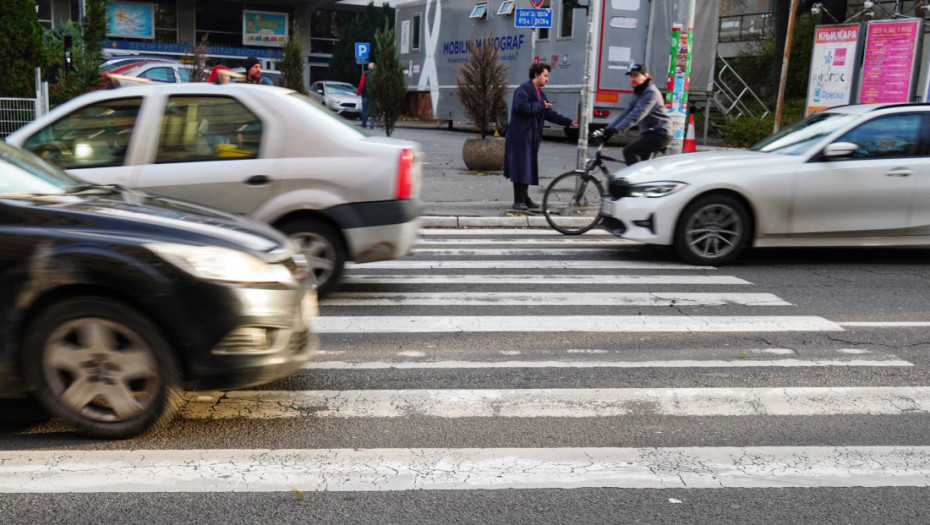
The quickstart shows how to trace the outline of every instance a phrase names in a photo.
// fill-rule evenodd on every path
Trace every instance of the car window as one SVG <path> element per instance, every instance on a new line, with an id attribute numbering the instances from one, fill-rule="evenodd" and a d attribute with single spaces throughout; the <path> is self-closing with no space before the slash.
<path id="1" fill-rule="evenodd" d="M 142 101 L 139 97 L 108 100 L 96 103 L 77 109 L 31 136 L 23 144 L 24 148 L 36 154 L 43 159 L 62 169 L 94 167 L 118 166 L 123 164 Z"/>
<path id="2" fill-rule="evenodd" d="M 181 67 L 176 70 L 180 78 L 180 82 L 190 82 L 190 74 L 189 70 L 183 67 Z"/>
<path id="3" fill-rule="evenodd" d="M 918 150 L 922 118 L 921 114 L 896 114 L 875 118 L 860 125 L 840 137 L 836 142 L 849 142 L 860 146 L 852 155 L 853 158 L 886 158 L 915 156 Z"/>
<path id="4" fill-rule="evenodd" d="M 236 99 L 225 96 L 171 96 L 167 102 L 161 124 L 160 138 L 155 163 L 165 163 L 256 158 L 261 144 L 263 126 L 259 118 Z"/>
<path id="5" fill-rule="evenodd" d="M 135 75 L 141 78 L 147 78 L 154 81 L 165 82 L 174 82 L 176 81 L 173 68 L 164 67 L 154 67 Z"/>
<path id="6" fill-rule="evenodd" d="M 55 194 L 62 193 L 65 189 L 82 184 L 79 180 L 47 164 L 36 157 L 4 143 L 0 142 L 0 196 L 19 193 L 42 194 Z"/>
<path id="7" fill-rule="evenodd" d="M 804 153 L 823 137 L 837 131 L 856 116 L 840 113 L 816 113 L 783 129 L 777 133 L 770 136 L 749 148 L 750 150 L 795 155 L 799 155 Z"/>
<path id="8" fill-rule="evenodd" d="M 331 94 L 356 94 L 356 90 L 353 86 L 346 84 L 326 84 L 327 91 Z"/>

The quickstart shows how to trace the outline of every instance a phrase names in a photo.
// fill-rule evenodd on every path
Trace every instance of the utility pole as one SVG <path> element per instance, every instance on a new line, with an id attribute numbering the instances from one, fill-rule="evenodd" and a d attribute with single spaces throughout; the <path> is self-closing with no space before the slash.
<path id="1" fill-rule="evenodd" d="M 776 108 L 774 118 L 774 128 L 773 133 L 779 131 L 782 111 L 789 59 L 794 23 L 798 0 L 791 0 L 784 50 Z"/>
<path id="2" fill-rule="evenodd" d="M 581 106 L 579 120 L 579 133 L 577 157 L 576 165 L 578 169 L 584 169 L 587 158 L 588 134 L 588 128 L 592 118 L 594 90 L 592 85 L 597 65 L 595 60 L 596 54 L 594 48 L 595 42 L 599 41 L 599 36 L 594 34 L 601 29 L 599 21 L 603 8 L 603 0 L 589 0 L 586 11 L 587 15 L 587 28 L 585 50 L 586 48 L 581 95 Z"/>
<path id="3" fill-rule="evenodd" d="M 690 78 L 691 52 L 693 45 L 693 32 L 695 5 L 695 0 L 675 0 L 672 15 L 672 23 L 673 31 L 671 37 L 670 57 L 666 98 L 666 105 L 672 121 L 672 141 L 668 148 L 670 154 L 682 153 L 687 123 L 688 105 L 688 93 Z"/>

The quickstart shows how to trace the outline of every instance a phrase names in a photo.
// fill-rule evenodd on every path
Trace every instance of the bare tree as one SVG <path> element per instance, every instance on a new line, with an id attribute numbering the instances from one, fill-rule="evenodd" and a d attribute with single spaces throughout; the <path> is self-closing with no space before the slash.
<path id="1" fill-rule="evenodd" d="M 469 43 L 470 58 L 459 68 L 459 75 L 456 79 L 458 95 L 467 116 L 471 119 L 483 138 L 491 133 L 493 125 L 506 106 L 504 99 L 507 88 L 507 68 L 500 63 L 498 51 L 491 38 L 486 38 L 482 41 Z"/>
<path id="2" fill-rule="evenodd" d="M 209 33 L 205 33 L 196 47 L 192 45 L 184 55 L 183 60 L 188 68 L 191 82 L 205 82 L 209 75 L 207 64 L 209 49 Z"/>

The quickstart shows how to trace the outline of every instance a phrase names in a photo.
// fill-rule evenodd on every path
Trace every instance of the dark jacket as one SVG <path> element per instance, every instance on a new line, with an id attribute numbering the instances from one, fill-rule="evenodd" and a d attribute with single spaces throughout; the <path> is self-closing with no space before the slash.
<path id="1" fill-rule="evenodd" d="M 639 130 L 641 134 L 649 132 L 662 134 L 666 136 L 672 136 L 671 120 L 661 94 L 651 80 L 647 81 L 634 88 L 634 98 L 621 114 L 607 126 L 617 132 L 622 132 L 639 123 Z"/>
<path id="2" fill-rule="evenodd" d="M 552 109 L 546 109 L 544 103 L 547 99 L 543 91 L 539 90 L 540 100 L 531 79 L 520 85 L 514 93 L 510 121 L 506 135 L 503 175 L 515 183 L 538 185 L 538 153 L 541 143 L 544 119 L 563 126 L 570 126 L 573 120 L 561 115 Z"/>

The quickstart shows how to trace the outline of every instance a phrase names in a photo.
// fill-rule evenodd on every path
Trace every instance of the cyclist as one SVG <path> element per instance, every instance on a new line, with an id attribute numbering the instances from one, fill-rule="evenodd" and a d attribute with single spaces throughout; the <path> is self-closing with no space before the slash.
<path id="1" fill-rule="evenodd" d="M 634 92 L 634 98 L 621 114 L 600 132 L 594 132 L 593 137 L 607 140 L 615 133 L 625 131 L 638 123 L 641 137 L 623 148 L 623 153 L 627 166 L 632 165 L 667 147 L 672 140 L 671 120 L 661 94 L 655 85 L 645 66 L 641 64 L 633 64 L 626 74 L 630 77 L 630 82 Z"/>

